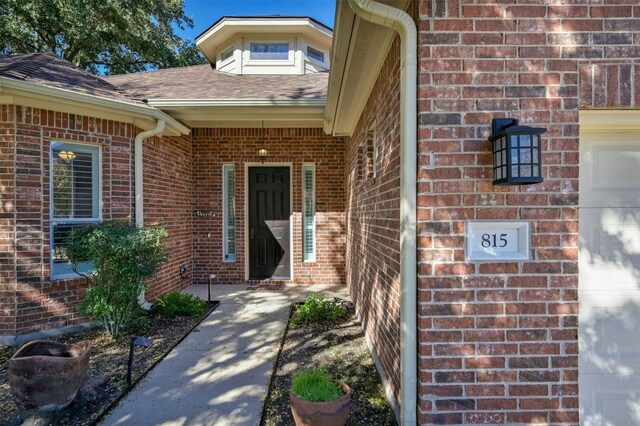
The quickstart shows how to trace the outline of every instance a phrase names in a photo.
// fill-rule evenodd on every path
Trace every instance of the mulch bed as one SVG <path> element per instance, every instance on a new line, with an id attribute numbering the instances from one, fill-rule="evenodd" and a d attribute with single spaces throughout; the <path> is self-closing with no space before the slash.
<path id="1" fill-rule="evenodd" d="M 136 348 L 132 378 L 133 385 L 141 378 L 213 310 L 219 304 L 212 302 L 207 304 L 204 313 L 198 317 L 180 316 L 168 318 L 153 314 L 148 316 L 149 321 L 145 324 L 137 326 L 117 340 L 113 340 L 101 327 L 59 336 L 49 339 L 60 342 L 69 343 L 85 340 L 91 340 L 93 344 L 89 369 L 85 383 L 74 401 L 67 408 L 54 412 L 44 413 L 36 410 L 22 411 L 18 409 L 13 400 L 8 381 L 7 361 L 20 346 L 0 346 L 0 425 L 93 425 L 120 399 L 130 390 L 126 382 L 126 374 L 130 340 L 130 335 L 139 335 L 151 338 L 152 344 L 149 348 Z"/>
<path id="2" fill-rule="evenodd" d="M 348 315 L 343 319 L 331 324 L 289 325 L 283 343 L 280 355 L 277 361 L 270 388 L 265 405 L 261 425 L 266 426 L 294 425 L 289 404 L 289 392 L 292 374 L 301 368 L 315 366 L 324 366 L 333 377 L 348 384 L 352 390 L 351 412 L 347 425 L 397 425 L 396 421 L 390 405 L 386 399 L 381 381 L 365 341 L 360 324 L 351 308 Z"/>

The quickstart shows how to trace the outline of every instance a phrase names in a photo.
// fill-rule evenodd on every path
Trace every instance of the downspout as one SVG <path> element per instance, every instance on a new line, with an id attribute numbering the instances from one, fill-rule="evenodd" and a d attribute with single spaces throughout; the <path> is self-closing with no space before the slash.
<path id="1" fill-rule="evenodd" d="M 142 227 L 144 223 L 143 196 L 143 141 L 148 138 L 160 134 L 165 129 L 166 123 L 163 119 L 158 119 L 157 123 L 155 128 L 140 133 L 135 136 L 134 149 L 134 159 L 135 203 L 135 223 L 137 227 Z M 141 307 L 145 309 L 150 309 L 151 304 L 145 300 L 145 291 L 143 290 L 138 297 L 138 301 Z"/>
<path id="2" fill-rule="evenodd" d="M 417 34 L 414 20 L 402 10 L 370 0 L 348 0 L 351 8 L 360 18 L 395 30 L 401 37 L 401 77 L 400 120 L 401 124 L 400 147 L 400 279 L 401 294 L 400 305 L 401 398 L 401 424 L 407 426 L 417 424 L 417 314 L 416 203 L 417 157 Z"/>

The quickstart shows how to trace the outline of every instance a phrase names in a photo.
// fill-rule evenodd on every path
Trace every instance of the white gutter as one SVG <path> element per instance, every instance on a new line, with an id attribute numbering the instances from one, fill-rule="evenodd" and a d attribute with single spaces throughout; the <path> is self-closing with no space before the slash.
<path id="1" fill-rule="evenodd" d="M 143 141 L 148 138 L 162 133 L 167 123 L 163 120 L 158 120 L 155 128 L 150 130 L 144 131 L 136 135 L 134 142 L 135 147 L 134 156 L 135 191 L 135 223 L 137 227 L 142 227 L 144 223 L 143 194 Z M 150 309 L 151 304 L 145 300 L 145 291 L 143 290 L 138 297 L 138 301 L 141 307 L 145 309 Z"/>
<path id="2" fill-rule="evenodd" d="M 223 107 L 246 106 L 313 106 L 324 107 L 326 104 L 326 99 L 282 99 L 278 100 L 260 99 L 169 99 L 157 98 L 148 100 L 149 105 L 155 107 Z"/>
<path id="3" fill-rule="evenodd" d="M 400 139 L 400 283 L 401 290 L 400 311 L 401 393 L 401 425 L 415 425 L 417 421 L 417 314 L 416 203 L 417 153 L 417 33 L 414 21 L 407 13 L 402 10 L 370 0 L 348 0 L 350 7 L 360 18 L 395 30 L 401 37 L 401 88 L 400 111 L 401 132 Z"/>
<path id="4" fill-rule="evenodd" d="M 142 105 L 137 105 L 126 100 L 110 99 L 94 95 L 86 94 L 60 88 L 56 88 L 17 80 L 5 77 L 0 77 L 0 89 L 4 87 L 37 94 L 60 98 L 68 101 L 89 103 L 99 107 L 116 109 L 120 112 L 128 112 L 151 117 L 159 120 L 163 120 L 182 134 L 190 134 L 190 129 L 165 113 L 150 106 Z"/>

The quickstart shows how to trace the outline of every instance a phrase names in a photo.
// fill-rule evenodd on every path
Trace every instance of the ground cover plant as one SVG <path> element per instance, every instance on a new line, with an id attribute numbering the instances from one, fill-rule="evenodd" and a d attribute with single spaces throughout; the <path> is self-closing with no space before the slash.
<path id="1" fill-rule="evenodd" d="M 295 324 L 308 323 L 318 323 L 334 321 L 342 317 L 346 314 L 347 310 L 342 301 L 337 298 L 331 300 L 323 298 L 321 294 L 312 292 L 302 304 L 297 307 L 290 320 Z"/>
<path id="2" fill-rule="evenodd" d="M 187 293 L 182 293 L 178 290 L 174 290 L 159 297 L 154 303 L 153 310 L 163 316 L 188 315 L 195 316 L 200 314 L 204 308 L 206 303 L 205 301 L 198 297 Z"/>
<path id="3" fill-rule="evenodd" d="M 268 395 L 266 399 L 261 422 L 262 426 L 291 426 L 295 424 L 291 414 L 289 393 L 292 388 L 292 378 L 295 373 L 305 369 L 320 366 L 338 383 L 346 383 L 352 390 L 350 415 L 347 425 L 378 426 L 397 425 L 392 409 L 385 396 L 384 389 L 362 332 L 361 326 L 352 308 L 345 308 L 346 313 L 333 321 L 290 323 L 285 333 L 282 347 L 275 366 Z M 296 317 L 296 312 L 302 305 L 293 307 L 292 318 Z"/>
<path id="4" fill-rule="evenodd" d="M 16 406 L 10 391 L 7 374 L 7 361 L 20 346 L 0 346 L 0 424 L 9 426 L 26 425 L 94 425 L 110 406 L 126 394 L 129 389 L 126 382 L 126 372 L 129 349 L 129 336 L 134 335 L 149 337 L 152 345 L 147 348 L 138 348 L 135 354 L 132 377 L 134 383 L 159 361 L 196 326 L 218 305 L 208 302 L 203 312 L 197 316 L 187 315 L 167 317 L 154 313 L 147 314 L 145 322 L 136 322 L 116 339 L 111 336 L 101 327 L 55 337 L 50 340 L 68 343 L 91 339 L 93 347 L 87 378 L 76 399 L 66 408 L 55 412 L 45 413 L 34 410 L 20 411 Z"/>

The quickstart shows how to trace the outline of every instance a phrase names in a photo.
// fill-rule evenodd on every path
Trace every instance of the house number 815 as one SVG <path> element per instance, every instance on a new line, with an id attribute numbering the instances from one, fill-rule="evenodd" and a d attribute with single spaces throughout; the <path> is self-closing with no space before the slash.
<path id="1" fill-rule="evenodd" d="M 507 238 L 507 233 L 497 234 L 490 234 L 482 234 L 481 239 L 481 246 L 485 248 L 493 247 L 497 247 L 501 248 L 506 246 L 508 242 L 506 236 Z"/>

